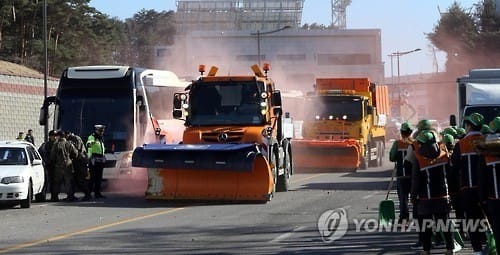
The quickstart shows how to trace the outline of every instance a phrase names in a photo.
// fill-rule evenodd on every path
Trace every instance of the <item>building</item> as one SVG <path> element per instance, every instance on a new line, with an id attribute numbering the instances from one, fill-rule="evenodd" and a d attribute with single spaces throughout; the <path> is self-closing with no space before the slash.
<path id="1" fill-rule="evenodd" d="M 183 77 L 196 77 L 199 64 L 218 66 L 221 73 L 234 74 L 251 73 L 250 66 L 257 63 L 271 63 L 271 75 L 282 89 L 291 89 L 310 90 L 316 78 L 325 77 L 368 77 L 375 82 L 383 82 L 384 70 L 381 53 L 381 29 L 301 29 L 300 24 L 304 0 L 213 0 L 209 1 L 185 0 L 177 1 L 176 26 L 178 33 L 174 46 L 158 46 L 155 50 L 155 68 L 171 70 Z"/>

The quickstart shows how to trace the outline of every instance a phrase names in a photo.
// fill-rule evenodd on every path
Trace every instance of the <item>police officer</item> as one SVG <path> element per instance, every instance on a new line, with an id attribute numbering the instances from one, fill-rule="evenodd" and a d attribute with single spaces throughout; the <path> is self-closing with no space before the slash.
<path id="1" fill-rule="evenodd" d="M 73 146 L 78 150 L 77 157 L 73 160 L 74 176 L 74 183 L 75 187 L 81 190 L 85 195 L 82 199 L 82 201 L 87 201 L 91 199 L 89 187 L 87 182 L 88 168 L 88 158 L 86 149 L 84 143 L 81 138 L 81 137 L 69 131 L 66 131 L 66 139 L 73 144 Z"/>
<path id="2" fill-rule="evenodd" d="M 105 153 L 105 148 L 103 138 L 103 134 L 105 129 L 105 125 L 95 125 L 95 131 L 89 136 L 86 144 L 88 153 L 89 163 L 90 177 L 89 186 L 90 192 L 94 192 L 94 198 L 106 198 L 101 193 L 101 185 L 103 173 L 103 170 L 106 160 L 104 153 Z"/>
<path id="3" fill-rule="evenodd" d="M 54 182 L 52 183 L 51 200 L 55 202 L 59 200 L 58 197 L 60 190 L 61 183 L 63 180 L 66 190 L 67 196 L 66 201 L 72 202 L 78 200 L 74 195 L 73 165 L 73 161 L 77 155 L 77 151 L 75 147 L 69 142 L 65 138 L 65 134 L 62 130 L 56 131 L 56 140 L 51 150 L 50 160 L 54 165 Z"/>
<path id="4" fill-rule="evenodd" d="M 464 118 L 464 124 L 467 132 L 465 136 L 459 140 L 455 146 L 451 159 L 451 163 L 454 169 L 460 177 L 460 193 L 463 209 L 465 213 L 465 219 L 468 221 L 475 221 L 479 222 L 483 217 L 479 203 L 480 203 L 479 194 L 478 170 L 479 156 L 476 150 L 476 146 L 485 140 L 480 131 L 484 121 L 484 117 L 478 113 L 473 113 Z M 482 241 L 484 238 L 484 234 L 477 229 L 476 231 L 469 229 L 469 236 L 474 253 L 480 254 L 482 251 Z"/>
<path id="5" fill-rule="evenodd" d="M 431 244 L 433 232 L 432 225 L 428 222 L 435 221 L 442 221 L 439 226 L 447 226 L 448 217 L 450 208 L 449 205 L 449 199 L 447 185 L 447 170 L 449 158 L 445 150 L 437 143 L 437 133 L 428 130 L 424 130 L 416 137 L 417 143 L 413 143 L 413 155 L 415 159 L 412 165 L 412 174 L 411 197 L 413 203 L 417 205 L 418 216 L 423 224 L 419 224 L 422 232 L 421 236 L 423 245 L 423 254 L 430 254 Z M 437 229 L 438 231 L 443 232 L 446 243 L 446 254 L 453 254 L 454 244 L 451 231 L 450 229 Z"/>
<path id="6" fill-rule="evenodd" d="M 400 132 L 401 137 L 393 143 L 390 151 L 389 158 L 391 162 L 395 162 L 396 167 L 397 187 L 399 202 L 399 207 L 400 213 L 398 222 L 402 223 L 409 220 L 409 214 L 408 203 L 411 184 L 411 167 L 407 167 L 408 165 L 405 166 L 404 161 L 407 154 L 408 147 L 414 142 L 414 139 L 410 137 L 413 131 L 408 122 L 406 122 L 401 125 Z"/>
<path id="7" fill-rule="evenodd" d="M 479 173 L 480 177 L 480 192 L 482 204 L 487 208 L 488 217 L 495 239 L 496 245 L 500 244 L 500 220 L 499 216 L 500 210 L 500 117 L 495 117 L 490 123 L 490 127 L 493 133 L 486 137 L 486 144 L 497 145 L 489 148 L 479 148 L 483 157 L 480 158 L 480 169 Z"/>

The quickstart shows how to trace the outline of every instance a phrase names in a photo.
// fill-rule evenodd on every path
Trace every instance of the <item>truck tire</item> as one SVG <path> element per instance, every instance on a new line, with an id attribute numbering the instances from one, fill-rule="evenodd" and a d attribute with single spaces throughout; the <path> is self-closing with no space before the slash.
<path id="1" fill-rule="evenodd" d="M 377 149 L 377 144 L 379 144 L 375 141 L 373 141 L 370 139 L 369 143 L 368 141 L 367 155 L 368 167 L 377 167 L 378 163 L 378 150 L 375 157 L 373 159 L 372 156 L 372 152 L 371 152 L 373 148 Z"/>
<path id="2" fill-rule="evenodd" d="M 366 157 L 361 157 L 360 168 L 359 166 L 360 170 L 366 170 L 368 167 L 367 161 L 368 161 Z"/>
<path id="3" fill-rule="evenodd" d="M 383 164 L 384 150 L 384 146 L 382 141 L 377 141 L 377 167 L 381 167 Z"/>
<path id="4" fill-rule="evenodd" d="M 290 146 L 290 145 L 287 140 L 283 142 L 284 159 L 284 163 L 283 168 L 284 172 L 283 175 L 279 175 L 277 178 L 277 184 L 276 191 L 280 192 L 284 192 L 288 191 L 289 187 L 289 182 L 292 171 L 291 153 Z"/>
<path id="5" fill-rule="evenodd" d="M 272 192 L 271 197 L 272 198 L 277 190 L 278 174 L 278 164 L 279 162 L 277 158 L 275 150 L 277 149 L 277 144 L 269 146 L 269 153 L 270 151 L 269 158 L 269 164 L 274 166 L 271 168 L 271 172 L 273 177 L 273 181 L 274 183 Z"/>

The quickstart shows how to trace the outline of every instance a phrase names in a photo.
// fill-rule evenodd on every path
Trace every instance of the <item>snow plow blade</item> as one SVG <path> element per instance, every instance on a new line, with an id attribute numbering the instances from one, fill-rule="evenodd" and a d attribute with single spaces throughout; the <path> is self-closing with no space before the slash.
<path id="1" fill-rule="evenodd" d="M 266 159 L 254 144 L 193 144 L 189 145 L 149 144 L 135 149 L 132 159 L 132 166 L 147 168 L 148 172 L 149 183 L 146 193 L 146 199 L 189 200 L 250 201 L 269 201 L 272 193 L 274 184 L 273 177 Z"/>
<path id="2" fill-rule="evenodd" d="M 332 140 L 325 141 L 321 140 L 295 140 L 293 145 L 294 147 L 294 163 L 297 168 L 322 170 L 329 169 L 338 169 L 355 170 L 359 168 L 360 164 L 360 147 L 357 141 L 353 140 L 342 140 L 338 141 Z"/>

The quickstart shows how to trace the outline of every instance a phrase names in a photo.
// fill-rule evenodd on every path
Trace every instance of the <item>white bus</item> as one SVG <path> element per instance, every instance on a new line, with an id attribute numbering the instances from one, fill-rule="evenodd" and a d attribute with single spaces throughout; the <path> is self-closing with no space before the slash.
<path id="1" fill-rule="evenodd" d="M 106 163 L 103 175 L 104 180 L 127 177 L 137 177 L 131 166 L 132 151 L 144 143 L 152 143 L 156 141 L 151 117 L 155 117 L 162 126 L 163 134 L 167 131 L 167 143 L 178 143 L 182 138 L 183 125 L 182 121 L 172 119 L 172 100 L 174 92 L 182 92 L 189 83 L 180 79 L 173 73 L 169 71 L 138 68 L 126 66 L 82 66 L 80 67 L 70 67 L 63 71 L 60 79 L 58 88 L 55 96 L 47 97 L 41 109 L 40 118 L 40 125 L 46 125 L 49 113 L 53 111 L 53 129 L 58 130 L 70 131 L 80 136 L 85 143 L 87 138 L 94 130 L 94 124 L 101 124 L 106 126 L 104 136 Z M 54 105 L 53 109 L 49 109 L 49 105 Z"/>

